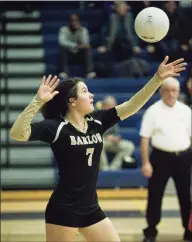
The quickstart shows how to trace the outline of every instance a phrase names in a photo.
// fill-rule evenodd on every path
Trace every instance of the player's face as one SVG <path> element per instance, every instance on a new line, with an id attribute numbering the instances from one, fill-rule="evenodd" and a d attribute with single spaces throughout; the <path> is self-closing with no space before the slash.
<path id="1" fill-rule="evenodd" d="M 168 85 L 164 87 L 163 88 L 161 92 L 161 95 L 164 102 L 169 106 L 174 106 L 174 105 L 176 102 L 179 96 L 179 88 L 175 85 L 176 86 L 172 85 Z"/>
<path id="2" fill-rule="evenodd" d="M 78 110 L 80 112 L 84 115 L 90 113 L 94 110 L 93 101 L 94 101 L 93 99 L 94 95 L 88 91 L 88 89 L 85 83 L 81 82 L 80 81 L 77 85 L 77 99 L 75 101 L 75 106 Z"/>

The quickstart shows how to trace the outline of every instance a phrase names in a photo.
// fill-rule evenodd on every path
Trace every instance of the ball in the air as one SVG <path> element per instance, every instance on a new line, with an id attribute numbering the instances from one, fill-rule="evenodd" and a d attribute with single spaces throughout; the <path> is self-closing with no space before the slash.
<path id="1" fill-rule="evenodd" d="M 170 26 L 169 19 L 166 13 L 162 10 L 158 8 L 154 7 L 148 7 L 139 12 L 137 16 L 136 17 L 134 27 L 137 35 L 143 40 L 150 43 L 154 43 L 159 41 L 163 39 L 166 35 L 168 33 L 169 27 Z"/>

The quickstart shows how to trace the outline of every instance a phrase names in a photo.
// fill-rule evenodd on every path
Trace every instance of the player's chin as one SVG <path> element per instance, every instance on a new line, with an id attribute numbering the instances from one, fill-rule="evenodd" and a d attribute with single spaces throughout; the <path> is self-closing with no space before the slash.
<path id="1" fill-rule="evenodd" d="M 92 103 L 90 106 L 90 113 L 94 111 L 94 105 Z"/>
<path id="2" fill-rule="evenodd" d="M 92 104 L 90 105 L 89 106 L 87 112 L 88 113 L 92 113 L 94 110 L 94 105 Z"/>
<path id="3" fill-rule="evenodd" d="M 91 105 L 89 106 L 85 109 L 82 111 L 86 114 L 89 114 L 93 112 L 94 111 L 94 107 L 95 106 Z"/>

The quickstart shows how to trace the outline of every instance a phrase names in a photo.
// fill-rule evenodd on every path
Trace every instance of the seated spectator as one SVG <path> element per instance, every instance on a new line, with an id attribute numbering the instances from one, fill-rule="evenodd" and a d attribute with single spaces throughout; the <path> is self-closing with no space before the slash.
<path id="1" fill-rule="evenodd" d="M 68 68 L 68 64 L 70 63 L 75 64 L 79 64 L 83 63 L 85 67 L 86 77 L 89 78 L 93 78 L 97 75 L 96 74 L 93 70 L 92 61 L 91 51 L 91 47 L 89 41 L 89 34 L 88 29 L 82 26 L 79 19 L 79 15 L 73 14 L 69 17 L 69 24 L 70 25 L 61 27 L 59 31 L 59 37 L 58 35 L 60 48 L 59 69 L 60 77 L 65 78 L 67 78 L 69 74 Z"/>
<path id="2" fill-rule="evenodd" d="M 101 53 L 105 53 L 106 51 L 110 52 L 115 61 L 121 61 L 127 59 L 133 55 L 134 54 L 140 54 L 141 52 L 141 48 L 137 45 L 136 38 L 136 37 L 133 30 L 133 18 L 132 14 L 129 10 L 128 12 L 129 7 L 126 2 L 122 1 L 118 1 L 114 2 L 114 12 L 110 14 L 109 21 L 108 31 L 108 35 L 107 40 L 105 46 L 101 46 L 98 48 L 98 52 Z"/>
<path id="3" fill-rule="evenodd" d="M 185 103 L 191 107 L 192 107 L 192 65 L 191 65 L 189 70 L 189 74 L 186 79 L 185 86 L 184 84 L 185 99 Z"/>
<path id="4" fill-rule="evenodd" d="M 180 41 L 180 49 L 181 51 L 180 56 L 182 56 L 187 62 L 191 62 L 192 60 L 192 31 L 188 31 L 192 29 L 192 2 L 191 4 L 191 9 L 181 9 L 183 15 L 181 29 L 182 29 Z"/>
<path id="5" fill-rule="evenodd" d="M 135 18 L 137 15 L 137 14 L 145 8 L 150 7 L 155 4 L 152 3 L 154 2 L 148 1 L 130 1 L 129 4 L 131 7 L 132 12 Z"/>
<path id="6" fill-rule="evenodd" d="M 134 160 L 131 156 L 135 148 L 135 145 L 130 141 L 121 139 L 118 125 L 116 125 L 112 127 L 112 128 L 105 132 L 104 136 L 103 145 L 103 150 L 101 156 L 100 165 L 100 169 L 103 170 L 118 170 L 122 168 L 123 161 L 131 162 L 135 161 Z M 107 96 L 102 103 L 102 109 L 109 109 L 117 105 L 115 98 L 112 96 Z M 115 155 L 113 159 L 109 165 L 109 163 L 107 157 L 107 152 L 111 152 L 115 154 Z"/>
<path id="7" fill-rule="evenodd" d="M 165 3 L 164 1 L 163 9 L 167 15 L 170 21 L 170 27 L 168 32 L 164 39 L 157 43 L 159 51 L 159 57 L 162 58 L 162 56 L 169 55 L 171 59 L 177 58 L 178 56 L 179 51 L 180 41 L 182 37 L 182 30 L 181 32 L 182 26 L 182 14 L 176 2 L 174 1 L 166 1 Z"/>

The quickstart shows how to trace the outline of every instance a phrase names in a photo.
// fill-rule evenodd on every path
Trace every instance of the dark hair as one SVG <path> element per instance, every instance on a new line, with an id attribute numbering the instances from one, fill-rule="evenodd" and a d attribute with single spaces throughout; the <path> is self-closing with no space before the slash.
<path id="1" fill-rule="evenodd" d="M 44 105 L 41 111 L 44 118 L 45 119 L 57 118 L 62 116 L 63 117 L 65 116 L 68 110 L 69 98 L 77 98 L 77 84 L 80 82 L 84 82 L 84 80 L 80 78 L 74 77 L 76 78 L 71 78 L 65 81 L 59 83 L 59 84 L 56 89 L 59 93 L 51 100 Z"/>

